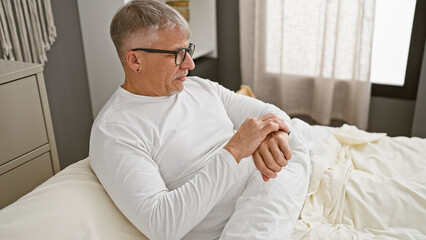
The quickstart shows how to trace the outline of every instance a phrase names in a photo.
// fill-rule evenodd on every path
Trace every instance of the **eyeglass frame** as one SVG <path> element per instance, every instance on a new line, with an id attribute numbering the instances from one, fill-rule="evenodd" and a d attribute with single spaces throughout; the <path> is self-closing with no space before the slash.
<path id="1" fill-rule="evenodd" d="M 186 53 L 188 53 L 192 59 L 192 57 L 195 51 L 195 44 L 191 43 L 189 43 L 189 47 L 187 48 L 181 48 L 175 51 L 169 50 L 156 49 L 142 48 L 137 48 L 130 50 L 133 51 L 143 51 L 151 53 L 159 53 L 174 54 L 175 56 L 175 63 L 178 67 L 179 66 L 184 62 L 186 57 Z M 180 64 L 177 64 L 177 57 L 179 52 L 181 51 L 184 50 L 185 52 L 185 54 Z M 192 54 L 191 51 L 191 47 L 192 49 Z"/>

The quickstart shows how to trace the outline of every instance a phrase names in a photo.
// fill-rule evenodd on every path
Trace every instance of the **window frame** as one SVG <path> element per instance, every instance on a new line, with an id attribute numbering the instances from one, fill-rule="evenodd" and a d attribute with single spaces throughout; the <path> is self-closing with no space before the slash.
<path id="1" fill-rule="evenodd" d="M 426 37 L 426 1 L 422 0 L 417 0 L 415 10 L 409 50 L 404 85 L 402 86 L 386 85 L 373 83 L 372 88 L 371 95 L 374 96 L 403 99 L 410 100 L 415 100 L 417 96 L 417 92 L 421 70 Z"/>

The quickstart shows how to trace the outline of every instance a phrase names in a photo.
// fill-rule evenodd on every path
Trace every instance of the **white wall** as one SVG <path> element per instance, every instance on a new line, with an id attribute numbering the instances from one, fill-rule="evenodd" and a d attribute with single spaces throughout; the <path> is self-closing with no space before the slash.
<path id="1" fill-rule="evenodd" d="M 92 108 L 94 118 L 111 95 L 124 80 L 124 74 L 113 44 L 109 35 L 109 26 L 113 16 L 118 8 L 124 4 L 124 0 L 77 0 L 79 12 L 87 70 Z M 194 59 L 206 55 L 215 57 L 217 55 L 216 38 L 216 0 L 192 0 L 189 5 L 190 13 L 190 19 L 189 23 L 193 33 L 189 41 L 196 43 L 196 50 L 194 54 Z"/>
<path id="2" fill-rule="evenodd" d="M 194 55 L 194 59 L 203 56 L 207 55 L 216 58 L 217 56 L 217 47 L 216 14 L 216 0 L 192 0 L 189 5 L 190 15 L 189 25 L 190 25 L 192 31 L 192 35 L 189 41 L 195 43 L 196 47 Z"/>
<path id="3" fill-rule="evenodd" d="M 217 51 L 216 18 L 216 0 L 189 0 L 189 24 L 191 28 L 192 35 L 188 41 L 196 44 L 196 49 L 193 58 L 195 59 L 204 56 L 217 57 Z M 163 2 L 167 2 L 169 0 L 158 0 Z"/>
<path id="4" fill-rule="evenodd" d="M 118 8 L 123 4 L 123 0 L 78 0 L 78 5 L 86 64 L 88 77 L 93 116 L 96 117 L 99 111 L 111 95 L 124 80 L 124 74 L 113 44 L 110 38 L 109 31 L 109 26 L 113 16 Z"/>

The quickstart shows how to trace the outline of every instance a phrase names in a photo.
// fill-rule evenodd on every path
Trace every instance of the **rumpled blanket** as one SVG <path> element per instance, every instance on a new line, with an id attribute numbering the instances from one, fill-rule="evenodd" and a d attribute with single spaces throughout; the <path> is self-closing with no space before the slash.
<path id="1" fill-rule="evenodd" d="M 426 239 L 426 139 L 401 137 L 389 137 L 384 134 L 374 133 L 369 133 L 359 130 L 353 126 L 344 125 L 325 141 L 328 152 L 327 156 L 314 159 L 314 165 L 307 198 L 298 221 L 290 239 Z"/>

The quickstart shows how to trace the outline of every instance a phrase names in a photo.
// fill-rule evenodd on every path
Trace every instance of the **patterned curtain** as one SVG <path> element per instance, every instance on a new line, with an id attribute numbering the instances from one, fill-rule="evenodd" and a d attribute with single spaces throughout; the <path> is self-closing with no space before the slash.
<path id="1" fill-rule="evenodd" d="M 0 43 L 4 59 L 44 64 L 48 61 L 46 53 L 54 42 L 56 37 L 56 30 L 50 0 L 1 0 L 0 9 Z"/>

